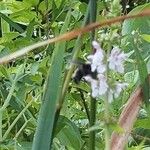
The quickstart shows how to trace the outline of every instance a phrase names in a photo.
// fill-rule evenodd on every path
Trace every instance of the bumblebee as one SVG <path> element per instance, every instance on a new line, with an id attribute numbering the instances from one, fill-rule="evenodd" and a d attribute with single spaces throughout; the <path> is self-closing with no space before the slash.
<path id="1" fill-rule="evenodd" d="M 73 80 L 76 84 L 80 84 L 79 83 L 82 79 L 84 77 L 88 75 L 92 77 L 94 79 L 96 79 L 97 75 L 97 72 L 96 71 L 94 72 L 91 71 L 91 64 L 87 64 L 81 63 L 83 64 L 79 64 L 79 65 L 75 72 L 73 76 Z"/>

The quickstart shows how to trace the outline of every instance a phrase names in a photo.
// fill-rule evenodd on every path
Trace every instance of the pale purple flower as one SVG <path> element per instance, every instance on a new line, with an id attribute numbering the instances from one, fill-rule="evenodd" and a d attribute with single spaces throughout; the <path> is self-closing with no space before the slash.
<path id="1" fill-rule="evenodd" d="M 109 89 L 108 92 L 108 100 L 110 104 L 113 100 L 115 98 L 113 97 L 114 93 L 115 92 L 111 89 Z"/>
<path id="2" fill-rule="evenodd" d="M 92 41 L 92 45 L 95 50 L 103 51 L 103 50 L 100 46 L 100 44 L 96 41 Z"/>
<path id="3" fill-rule="evenodd" d="M 87 56 L 88 62 L 91 66 L 91 70 L 92 72 L 96 71 L 97 73 L 96 79 L 89 75 L 85 76 L 84 77 L 85 80 L 90 83 L 92 94 L 91 92 L 92 97 L 96 98 L 103 95 L 108 94 L 108 101 L 111 102 L 112 102 L 113 99 L 118 97 L 122 91 L 126 88 L 128 84 L 114 81 L 115 85 L 113 87 L 107 84 L 109 83 L 110 78 L 106 78 L 108 77 L 104 75 L 106 74 L 105 72 L 107 68 L 107 65 L 104 60 L 105 56 L 105 54 L 103 50 L 100 46 L 95 40 L 94 42 L 93 40 L 92 45 L 95 50 L 95 53 L 92 55 Z M 123 73 L 124 71 L 124 63 L 127 58 L 128 58 L 128 54 L 126 54 L 119 49 L 120 48 L 114 47 L 116 48 L 113 48 L 107 61 L 109 62 L 108 65 L 109 69 L 116 71 L 114 72 Z"/>
<path id="4" fill-rule="evenodd" d="M 90 76 L 85 76 L 84 79 L 91 84 L 92 93 L 92 97 L 94 97 L 95 98 L 100 96 L 106 93 L 108 88 L 108 86 L 107 81 L 104 75 L 102 74 L 98 74 L 98 80 L 94 79 Z"/>
<path id="5" fill-rule="evenodd" d="M 106 93 L 108 88 L 107 80 L 105 76 L 102 74 L 98 74 L 99 84 L 99 95 L 102 95 Z"/>
<path id="6" fill-rule="evenodd" d="M 127 83 L 116 83 L 115 88 L 113 89 L 110 88 L 108 91 L 108 100 L 110 104 L 112 102 L 114 98 L 118 98 L 120 94 L 128 85 Z"/>
<path id="7" fill-rule="evenodd" d="M 98 81 L 96 80 L 93 82 L 91 82 L 92 96 L 94 98 L 99 97 L 99 92 Z"/>
<path id="8" fill-rule="evenodd" d="M 96 41 L 93 41 L 92 44 L 94 48 L 96 51 L 93 55 L 89 55 L 87 58 L 91 64 L 91 70 L 92 72 L 97 71 L 99 73 L 104 73 L 106 70 L 106 65 L 103 64 L 103 62 L 104 56 L 103 51 L 100 46 Z"/>
<path id="9" fill-rule="evenodd" d="M 91 84 L 92 96 L 94 98 L 98 97 L 99 95 L 99 89 L 98 84 L 98 80 L 93 79 L 91 76 L 85 76 L 84 79 Z"/>
<path id="10" fill-rule="evenodd" d="M 119 48 L 115 47 L 116 48 L 113 48 L 110 55 L 108 60 L 109 62 L 109 68 L 115 71 L 120 73 L 124 73 L 124 63 L 128 56 L 123 52 L 121 52 Z"/>
<path id="11" fill-rule="evenodd" d="M 120 93 L 128 86 L 128 83 L 116 83 L 115 91 L 114 92 L 114 96 L 115 98 L 119 97 Z"/>
<path id="12" fill-rule="evenodd" d="M 105 72 L 106 70 L 106 65 L 102 64 L 99 64 L 97 67 L 97 73 L 101 73 L 100 74 Z M 92 66 L 91 67 L 92 69 Z"/>

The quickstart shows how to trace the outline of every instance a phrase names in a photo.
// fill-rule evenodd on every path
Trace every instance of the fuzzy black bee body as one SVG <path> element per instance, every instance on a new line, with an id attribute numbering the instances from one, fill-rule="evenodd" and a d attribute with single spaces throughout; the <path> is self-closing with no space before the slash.
<path id="1" fill-rule="evenodd" d="M 96 79 L 97 73 L 98 72 L 92 72 L 91 69 L 91 65 L 89 64 L 80 64 L 76 71 L 75 72 L 74 76 L 73 77 L 74 82 L 77 84 L 81 81 L 82 78 L 88 75 L 92 77 L 94 79 Z"/>

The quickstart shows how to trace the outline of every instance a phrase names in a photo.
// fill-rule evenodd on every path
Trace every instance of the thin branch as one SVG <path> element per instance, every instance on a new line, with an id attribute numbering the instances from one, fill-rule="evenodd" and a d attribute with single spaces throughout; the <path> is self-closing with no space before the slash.
<path id="1" fill-rule="evenodd" d="M 10 54 L 10 55 L 5 56 L 0 59 L 0 64 L 6 63 L 21 56 L 22 56 L 35 49 L 46 45 L 49 44 L 57 42 L 66 40 L 70 40 L 78 36 L 78 35 L 85 34 L 85 33 L 90 31 L 96 28 L 98 28 L 106 26 L 110 26 L 112 24 L 116 23 L 121 22 L 127 19 L 131 19 L 141 17 L 150 16 L 150 10 L 148 9 L 138 14 L 131 15 L 127 15 L 116 17 L 112 19 L 109 19 L 103 22 L 96 22 L 79 29 L 72 30 L 71 32 L 68 32 L 57 37 L 40 42 L 34 44 L 21 49 L 15 52 Z"/>
<path id="2" fill-rule="evenodd" d="M 89 109 L 84 97 L 83 91 L 80 89 L 78 89 L 80 93 L 82 101 L 82 103 L 84 107 L 88 120 L 90 120 L 90 114 Z"/>

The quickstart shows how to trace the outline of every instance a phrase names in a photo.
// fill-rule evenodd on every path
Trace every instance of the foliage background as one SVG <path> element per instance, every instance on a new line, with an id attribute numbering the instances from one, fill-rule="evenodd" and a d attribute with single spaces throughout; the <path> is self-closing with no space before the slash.
<path id="1" fill-rule="evenodd" d="M 75 45 L 77 39 L 73 39 L 67 42 L 53 44 L 38 48 L 32 52 L 28 53 L 27 55 L 0 66 L 0 103 L 1 107 L 0 112 L 0 149 L 4 150 L 9 149 L 26 150 L 31 148 L 37 124 L 37 120 L 46 84 L 46 80 L 50 78 L 52 83 L 48 89 L 52 89 L 50 97 L 57 99 L 61 89 L 63 80 L 66 77 L 67 67 L 74 53 L 75 46 L 79 49 L 78 58 L 85 60 L 86 56 L 91 53 L 91 38 L 88 33 L 82 38 L 82 45 Z M 68 0 L 19 0 L 21 1 L 13 0 L 0 1 L 0 16 L 1 20 L 0 33 L 0 58 L 7 55 L 31 44 L 51 38 L 68 31 L 83 26 L 83 21 L 86 16 L 86 12 L 88 7 L 88 1 Z M 88 149 L 89 138 L 89 119 L 90 95 L 89 97 L 90 88 L 87 83 L 82 82 L 78 85 L 71 81 L 70 82 L 55 130 L 52 136 L 54 137 L 52 144 L 53 149 L 67 149 L 71 150 Z M 133 48 L 128 43 L 131 39 L 131 30 L 138 29 L 140 36 L 141 34 L 139 45 L 142 52 L 142 56 L 146 63 L 149 70 L 150 66 L 149 54 L 150 44 L 150 20 L 145 18 L 137 20 L 124 22 L 124 24 L 114 25 L 110 27 L 96 30 L 96 39 L 101 43 L 104 49 L 108 49 L 108 42 L 112 45 L 118 45 L 123 49 L 131 52 Z M 137 65 L 134 59 L 134 55 L 131 62 L 127 64 L 126 73 L 117 79 L 125 79 L 130 85 L 121 96 L 111 104 L 110 113 L 111 111 L 111 130 L 119 130 L 116 124 L 118 118 L 125 103 L 139 82 L 139 74 L 137 70 Z M 127 145 L 125 149 L 150 149 L 150 127 L 149 123 L 150 111 L 143 106 L 140 111 L 138 119 L 133 129 Z M 132 10 L 139 12 L 146 7 L 149 8 L 150 4 L 147 0 L 137 1 L 129 1 L 127 10 L 122 0 L 121 5 L 115 1 L 106 1 L 97 0 L 97 20 L 99 21 L 125 14 Z M 96 131 L 95 149 L 104 149 L 104 104 L 103 100 L 97 101 L 96 116 L 97 119 L 95 125 L 90 130 Z M 44 113 L 46 113 L 56 108 L 57 101 L 52 101 Z M 43 114 L 42 118 L 48 120 Z"/>

